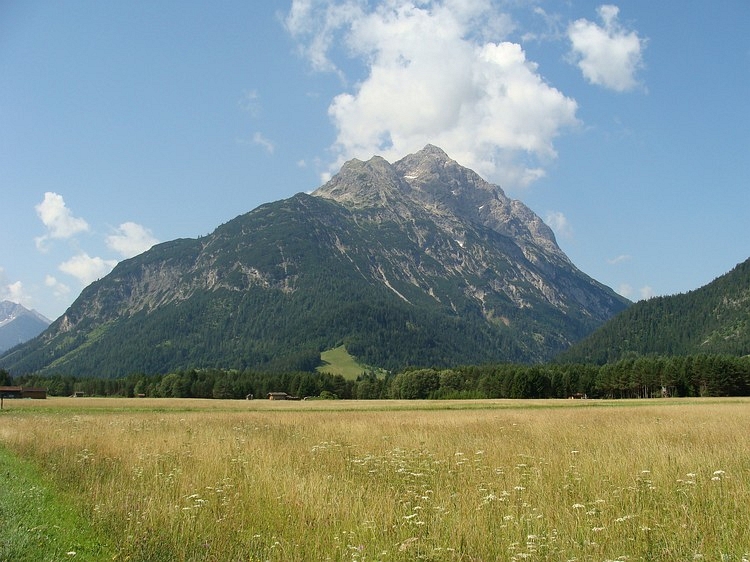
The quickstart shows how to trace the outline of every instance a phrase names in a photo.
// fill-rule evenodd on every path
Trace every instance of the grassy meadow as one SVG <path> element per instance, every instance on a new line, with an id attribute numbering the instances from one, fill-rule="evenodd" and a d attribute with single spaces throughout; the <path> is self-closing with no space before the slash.
<path id="1" fill-rule="evenodd" d="M 323 351 L 320 355 L 322 365 L 317 368 L 316 371 L 342 376 L 347 380 L 355 380 L 365 372 L 369 371 L 384 374 L 381 369 L 373 368 L 358 362 L 353 356 L 349 354 L 344 345 L 329 350 Z"/>
<path id="2" fill-rule="evenodd" d="M 45 401 L 6 401 L 0 416 L 0 446 L 5 455 L 34 466 L 60 502 L 74 507 L 113 553 L 107 559 L 138 561 L 450 560 L 463 561 L 526 560 L 579 561 L 634 560 L 750 560 L 750 399 L 715 399 L 619 401 L 314 401 L 298 402 L 143 399 L 52 398 Z M 14 469 L 3 466 L 7 479 L 14 479 Z"/>

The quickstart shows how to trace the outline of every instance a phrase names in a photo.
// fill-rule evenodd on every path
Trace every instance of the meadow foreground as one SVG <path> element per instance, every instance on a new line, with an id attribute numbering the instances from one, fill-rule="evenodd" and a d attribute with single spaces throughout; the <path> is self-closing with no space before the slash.
<path id="1" fill-rule="evenodd" d="M 34 462 L 62 497 L 73 502 L 113 548 L 117 560 L 473 560 L 749 560 L 750 551 L 750 399 L 618 401 L 295 402 L 85 398 L 6 402 L 0 417 L 0 445 L 15 456 Z"/>

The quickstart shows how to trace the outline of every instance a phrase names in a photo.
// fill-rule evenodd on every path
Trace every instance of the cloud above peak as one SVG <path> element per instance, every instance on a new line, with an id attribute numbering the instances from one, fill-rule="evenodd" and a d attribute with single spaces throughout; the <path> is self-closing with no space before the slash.
<path id="1" fill-rule="evenodd" d="M 635 75 L 643 64 L 642 54 L 646 42 L 634 31 L 627 30 L 618 22 L 619 8 L 613 5 L 601 5 L 597 11 L 602 22 L 602 26 L 585 19 L 579 19 L 569 25 L 567 32 L 571 45 L 571 56 L 588 82 L 620 92 L 631 90 L 639 85 Z"/>
<path id="2" fill-rule="evenodd" d="M 484 0 L 392 0 L 372 6 L 368 2 L 295 0 L 286 20 L 287 28 L 315 69 L 344 73 L 333 61 L 334 51 L 365 66 L 365 76 L 350 89 L 333 97 L 328 113 L 338 133 L 332 151 L 336 158 L 329 171 L 334 171 L 351 158 L 366 159 L 376 153 L 392 161 L 431 143 L 441 147 L 462 164 L 507 187 L 524 187 L 544 175 L 544 165 L 556 157 L 554 139 L 565 129 L 577 126 L 577 103 L 547 83 L 519 44 L 506 40 L 513 26 L 511 18 Z"/>
<path id="3" fill-rule="evenodd" d="M 90 257 L 86 252 L 82 252 L 59 265 L 60 271 L 72 276 L 79 280 L 81 284 L 85 286 L 102 277 L 108 274 L 117 264 L 117 260 L 105 260 L 100 257 Z"/>
<path id="4" fill-rule="evenodd" d="M 139 254 L 151 248 L 158 240 L 152 234 L 150 230 L 137 223 L 131 222 L 125 222 L 120 225 L 113 234 L 107 236 L 106 243 L 109 248 L 117 252 L 125 258 L 129 258 Z"/>
<path id="5" fill-rule="evenodd" d="M 0 301 L 7 300 L 11 302 L 17 303 L 30 308 L 32 304 L 32 300 L 26 291 L 21 281 L 9 282 L 5 273 L 4 269 L 0 266 Z"/>

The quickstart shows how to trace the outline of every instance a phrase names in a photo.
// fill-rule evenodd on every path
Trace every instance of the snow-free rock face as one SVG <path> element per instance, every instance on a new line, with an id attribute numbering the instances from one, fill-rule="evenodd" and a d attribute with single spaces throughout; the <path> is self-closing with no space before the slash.
<path id="1" fill-rule="evenodd" d="M 508 198 L 499 186 L 487 182 L 472 170 L 461 166 L 438 147 L 427 145 L 423 150 L 408 156 L 391 165 L 382 158 L 377 156 L 366 162 L 353 160 L 346 163 L 339 174 L 312 194 L 328 198 L 355 209 L 379 208 L 391 210 L 393 214 L 402 217 L 411 215 L 410 209 L 416 205 L 433 214 L 436 219 L 459 224 L 466 222 L 476 223 L 513 238 L 523 245 L 536 246 L 567 261 L 567 258 L 557 245 L 553 232 L 536 214 L 519 201 Z"/>
<path id="2" fill-rule="evenodd" d="M 385 217 L 402 225 L 404 233 L 427 254 L 433 256 L 441 265 L 434 274 L 451 273 L 465 275 L 465 289 L 483 303 L 487 294 L 501 293 L 520 307 L 526 307 L 539 298 L 562 311 L 580 313 L 602 321 L 621 307 L 623 300 L 609 292 L 602 302 L 590 298 L 589 289 L 597 284 L 577 270 L 557 244 L 553 232 L 534 212 L 519 201 L 508 198 L 499 186 L 487 182 L 470 169 L 460 166 L 438 147 L 429 145 L 391 165 L 378 156 L 366 162 L 355 160 L 346 163 L 339 174 L 312 194 L 334 200 L 348 207 L 358 216 L 380 221 Z M 410 263 L 403 263 L 405 275 L 413 280 L 424 277 Z M 429 243 L 427 232 L 437 226 L 443 244 Z M 483 276 L 488 270 L 495 272 L 484 286 L 477 287 L 472 279 Z M 489 233 L 500 235 L 493 244 L 486 245 Z M 492 310 L 484 310 L 487 315 L 495 314 Z M 430 225 L 420 230 L 419 224 Z"/>
<path id="3" fill-rule="evenodd" d="M 502 190 L 449 158 L 440 148 L 429 146 L 392 164 L 380 157 L 347 162 L 338 174 L 311 195 L 302 194 L 261 206 L 222 225 L 205 238 L 169 241 L 118 265 L 109 275 L 87 287 L 73 305 L 41 337 L 0 359 L 0 366 L 18 371 L 65 372 L 114 376 L 135 372 L 162 372 L 189 367 L 306 369 L 319 351 L 345 344 L 349 352 L 368 365 L 395 370 L 407 365 L 440 366 L 497 361 L 544 361 L 583 337 L 630 303 L 577 269 L 557 245 L 551 229 L 523 203 L 507 198 Z"/>

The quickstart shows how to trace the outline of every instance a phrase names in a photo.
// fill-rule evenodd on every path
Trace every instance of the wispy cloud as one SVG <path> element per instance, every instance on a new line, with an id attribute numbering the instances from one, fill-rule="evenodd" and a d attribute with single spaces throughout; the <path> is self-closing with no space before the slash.
<path id="1" fill-rule="evenodd" d="M 117 260 L 105 260 L 100 257 L 90 257 L 87 253 L 82 252 L 59 265 L 59 270 L 78 279 L 83 285 L 87 285 L 96 280 L 108 274 L 117 264 Z"/>
<path id="2" fill-rule="evenodd" d="M 551 211 L 547 213 L 545 221 L 553 230 L 558 237 L 569 239 L 573 237 L 573 230 L 566 216 L 562 212 L 556 211 Z"/>
<path id="3" fill-rule="evenodd" d="M 619 8 L 613 5 L 602 5 L 597 10 L 602 23 L 599 25 L 586 19 L 580 19 L 570 24 L 567 31 L 571 46 L 571 56 L 588 82 L 621 92 L 634 89 L 638 84 L 635 74 L 643 65 L 642 53 L 645 47 L 645 40 L 639 37 L 638 32 L 628 30 L 618 22 Z"/>
<path id="4" fill-rule="evenodd" d="M 341 39 L 340 34 L 341 30 L 362 18 L 364 8 L 361 1 L 353 0 L 336 0 L 332 1 L 310 0 L 294 0 L 285 20 L 286 27 L 290 34 L 299 40 L 298 47 L 301 54 L 309 60 L 314 70 L 319 71 L 338 73 L 343 78 L 343 74 L 329 56 L 329 52 L 336 41 Z"/>
<path id="5" fill-rule="evenodd" d="M 627 254 L 621 254 L 614 258 L 610 259 L 607 260 L 607 263 L 611 265 L 615 265 L 632 260 L 632 256 Z"/>
<path id="6" fill-rule="evenodd" d="M 53 192 L 45 192 L 43 201 L 34 207 L 37 214 L 47 230 L 46 234 L 35 239 L 37 248 L 43 249 L 44 243 L 49 239 L 64 239 L 69 238 L 78 233 L 88 231 L 89 227 L 88 223 L 82 218 L 74 217 L 71 211 L 66 205 L 62 196 Z"/>
<path id="7" fill-rule="evenodd" d="M 270 140 L 266 138 L 263 134 L 259 132 L 255 132 L 253 136 L 252 141 L 255 145 L 257 145 L 264 149 L 268 154 L 273 154 L 275 150 L 275 144 Z"/>
<path id="8" fill-rule="evenodd" d="M 54 276 L 48 275 L 45 278 L 45 286 L 52 290 L 53 295 L 57 298 L 67 297 L 70 292 L 70 287 L 56 279 Z"/>
<path id="9" fill-rule="evenodd" d="M 646 300 L 651 298 L 655 296 L 655 293 L 652 287 L 648 286 L 642 286 L 639 291 L 641 301 L 642 300 Z"/>
<path id="10" fill-rule="evenodd" d="M 132 222 L 126 222 L 119 225 L 115 232 L 106 238 L 106 243 L 109 248 L 117 252 L 126 258 L 132 257 L 149 249 L 159 241 L 152 234 L 150 230 L 139 224 Z"/>
<path id="11" fill-rule="evenodd" d="M 242 98 L 239 100 L 238 104 L 241 110 L 253 117 L 258 117 L 261 109 L 260 96 L 257 90 L 244 91 Z"/>
<path id="12" fill-rule="evenodd" d="M 637 297 L 637 300 L 646 300 L 655 296 L 655 293 L 652 287 L 645 285 L 636 291 L 632 286 L 626 283 L 622 283 L 617 289 L 617 293 L 631 300 Z"/>
<path id="13" fill-rule="evenodd" d="M 366 77 L 332 100 L 328 113 L 338 133 L 332 151 L 337 156 L 329 170 L 337 170 L 345 160 L 380 154 L 392 161 L 429 143 L 440 145 L 455 159 L 507 187 L 524 187 L 544 175 L 544 165 L 556 156 L 553 140 L 566 128 L 577 126 L 577 103 L 547 83 L 519 44 L 507 41 L 512 19 L 494 8 L 489 1 L 430 0 L 426 1 L 393 0 L 375 5 L 347 0 L 332 1 L 295 0 L 286 20 L 287 28 L 315 69 L 343 73 L 331 59 L 335 46 L 367 67 Z"/>
<path id="14" fill-rule="evenodd" d="M 633 294 L 633 290 L 632 286 L 626 283 L 621 283 L 617 289 L 617 293 L 621 295 L 626 298 L 630 299 Z"/>

